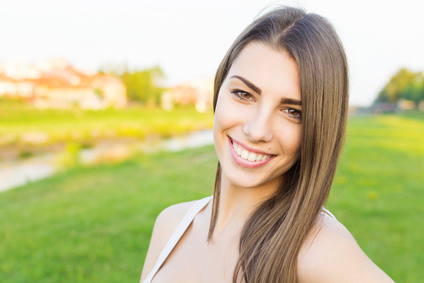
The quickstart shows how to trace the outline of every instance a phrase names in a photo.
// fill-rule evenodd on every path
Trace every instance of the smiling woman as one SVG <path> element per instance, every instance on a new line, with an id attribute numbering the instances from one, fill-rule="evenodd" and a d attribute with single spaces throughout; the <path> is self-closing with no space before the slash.
<path id="1" fill-rule="evenodd" d="M 300 116 L 301 110 L 301 96 L 298 69 L 295 61 L 285 52 L 276 51 L 272 48 L 260 42 L 252 42 L 245 47 L 233 64 L 219 91 L 215 112 L 214 127 L 214 138 L 217 155 L 223 170 L 222 178 L 226 178 L 233 186 L 244 187 L 261 187 L 258 192 L 263 193 L 265 198 L 277 188 L 281 176 L 292 167 L 297 160 L 299 155 L 302 128 Z M 248 170 L 248 168 L 255 168 L 255 170 Z"/>
<path id="2" fill-rule="evenodd" d="M 323 17 L 291 8 L 280 8 L 267 13 L 249 25 L 235 41 L 220 64 L 215 78 L 214 101 L 214 143 L 219 162 L 216 175 L 214 195 L 201 200 L 172 206 L 164 210 L 157 218 L 141 278 L 142 282 L 371 282 L 393 282 L 362 251 L 348 231 L 323 206 L 330 190 L 343 140 L 347 115 L 348 87 L 347 65 L 343 48 L 331 25 Z"/>

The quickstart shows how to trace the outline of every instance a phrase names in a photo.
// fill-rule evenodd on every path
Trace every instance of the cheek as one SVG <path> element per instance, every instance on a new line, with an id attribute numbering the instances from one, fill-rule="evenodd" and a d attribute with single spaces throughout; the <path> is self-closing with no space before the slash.
<path id="1" fill-rule="evenodd" d="M 234 118 L 238 116 L 234 115 L 236 114 L 235 108 L 230 99 L 224 94 L 220 93 L 215 110 L 214 119 L 214 131 L 217 130 L 223 130 L 231 126 L 234 122 Z"/>
<path id="2" fill-rule="evenodd" d="M 223 108 L 222 103 L 220 98 L 218 98 L 217 104 L 215 109 L 213 125 L 214 135 L 216 131 L 222 127 L 223 117 L 223 116 L 225 113 Z"/>
<path id="3" fill-rule="evenodd" d="M 287 154 L 295 155 L 297 159 L 300 153 L 300 147 L 302 139 L 302 130 L 301 125 L 295 125 L 291 124 L 293 125 L 287 126 L 285 131 L 283 130 L 279 132 L 279 137 L 278 137 L 280 145 L 284 152 Z"/>
<path id="4" fill-rule="evenodd" d="M 298 128 L 298 130 L 297 128 L 293 137 L 292 146 L 293 144 L 293 149 L 295 152 L 297 157 L 299 157 L 300 153 L 300 148 L 302 140 L 302 130 L 300 125 Z"/>
<path id="5" fill-rule="evenodd" d="M 217 144 L 219 143 L 219 136 L 221 135 L 221 131 L 226 128 L 226 118 L 225 103 L 223 103 L 222 99 L 222 95 L 219 95 L 216 106 L 214 115 L 213 128 L 214 141 L 216 145 Z"/>

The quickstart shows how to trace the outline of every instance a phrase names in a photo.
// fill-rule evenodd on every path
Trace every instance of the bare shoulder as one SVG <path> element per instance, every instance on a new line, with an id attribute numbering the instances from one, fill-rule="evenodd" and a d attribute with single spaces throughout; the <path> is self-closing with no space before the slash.
<path id="1" fill-rule="evenodd" d="M 303 245 L 299 254 L 298 263 L 299 282 L 393 282 L 378 266 L 373 263 L 361 249 L 349 231 L 339 222 L 334 218 L 322 212 L 315 227 Z"/>
<path id="2" fill-rule="evenodd" d="M 148 274 L 153 268 L 160 253 L 164 247 L 174 231 L 188 210 L 193 204 L 196 201 L 191 201 L 173 205 L 163 210 L 158 216 L 155 222 L 148 250 L 144 264 L 142 274 L 141 281 L 143 281 Z"/>

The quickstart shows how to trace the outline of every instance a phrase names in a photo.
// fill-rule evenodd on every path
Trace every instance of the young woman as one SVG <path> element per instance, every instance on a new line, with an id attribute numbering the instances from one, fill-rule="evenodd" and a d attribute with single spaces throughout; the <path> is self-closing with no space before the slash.
<path id="1" fill-rule="evenodd" d="M 292 8 L 278 8 L 262 16 L 245 29 L 229 49 L 217 71 L 214 92 L 214 139 L 216 152 L 219 160 L 213 197 L 172 206 L 164 210 L 157 218 L 142 275 L 141 282 L 393 282 L 362 251 L 348 231 L 323 206 L 329 193 L 343 139 L 346 121 L 348 97 L 348 74 L 346 60 L 342 45 L 331 25 L 324 18 Z"/>

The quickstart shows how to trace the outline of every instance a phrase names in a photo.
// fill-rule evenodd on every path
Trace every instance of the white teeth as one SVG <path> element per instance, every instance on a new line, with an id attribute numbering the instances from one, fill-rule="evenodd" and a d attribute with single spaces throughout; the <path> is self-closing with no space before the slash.
<path id="1" fill-rule="evenodd" d="M 249 153 L 248 158 L 249 161 L 255 161 L 256 159 L 256 154 L 254 153 Z"/>
<path id="2" fill-rule="evenodd" d="M 237 144 L 233 142 L 233 148 L 235 153 L 243 159 L 253 162 L 254 161 L 263 161 L 269 158 L 271 157 L 268 155 L 259 154 L 252 152 L 250 152 L 243 148 Z"/>

